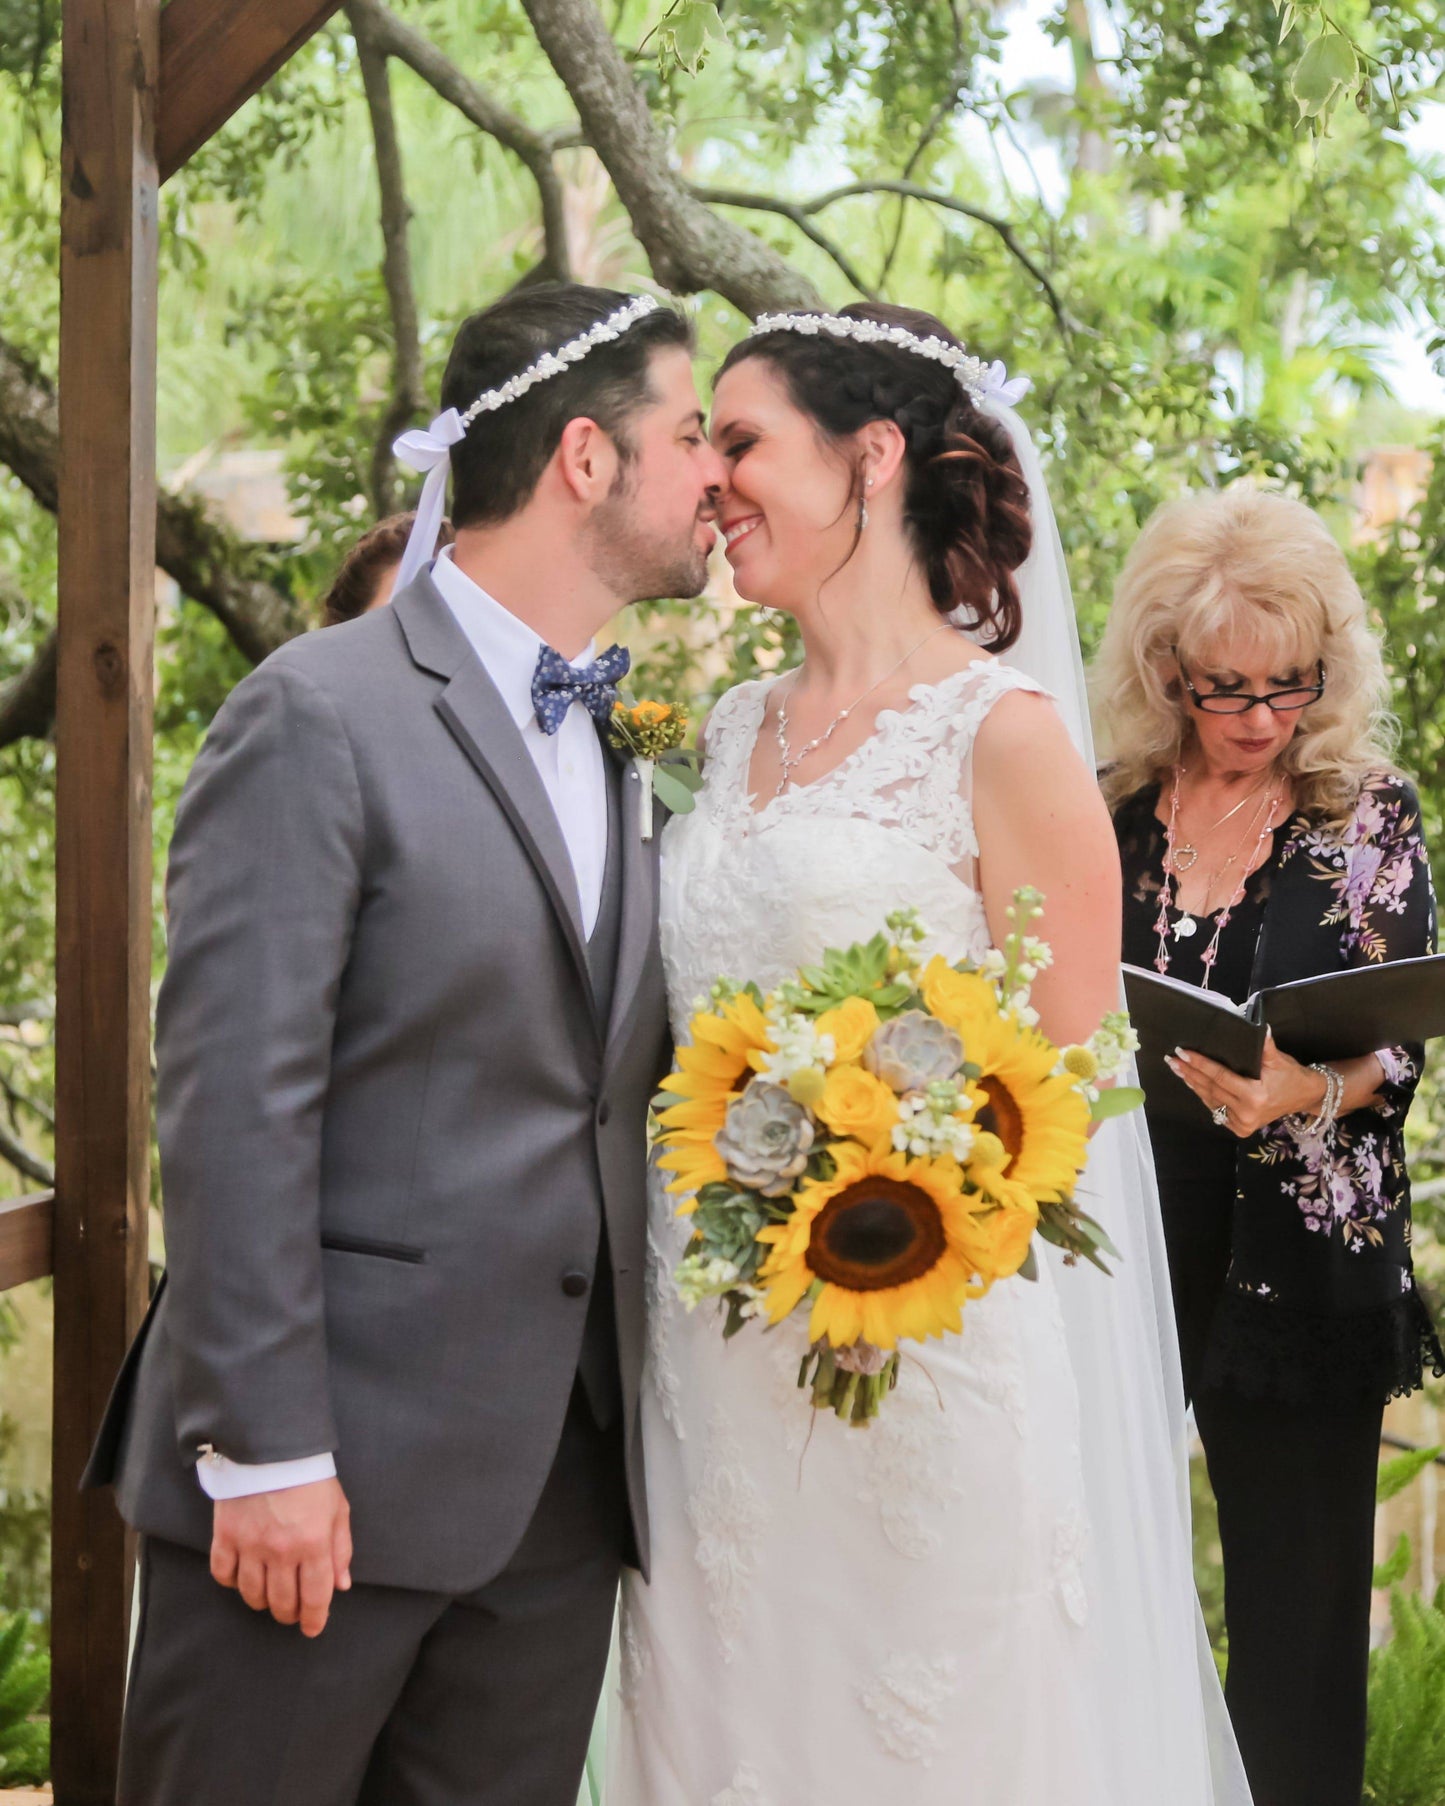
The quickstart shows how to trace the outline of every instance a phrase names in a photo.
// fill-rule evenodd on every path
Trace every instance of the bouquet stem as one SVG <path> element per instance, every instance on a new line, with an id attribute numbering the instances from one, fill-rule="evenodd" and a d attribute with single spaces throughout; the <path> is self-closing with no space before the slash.
<path id="1" fill-rule="evenodd" d="M 855 1425 L 865 1425 L 878 1415 L 884 1398 L 898 1383 L 899 1357 L 896 1351 L 888 1355 L 879 1371 L 871 1373 L 840 1365 L 837 1352 L 824 1340 L 812 1346 L 800 1365 L 798 1384 L 800 1389 L 811 1389 L 814 1409 L 832 1411 L 840 1420 Z"/>

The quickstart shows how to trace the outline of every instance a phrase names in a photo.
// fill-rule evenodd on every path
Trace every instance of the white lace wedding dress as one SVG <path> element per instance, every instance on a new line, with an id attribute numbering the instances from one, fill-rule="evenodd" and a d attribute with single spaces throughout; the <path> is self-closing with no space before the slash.
<path id="1" fill-rule="evenodd" d="M 1190 1806 L 1210 1799 L 1192 1649 L 1157 1652 L 1162 1684 L 1194 1687 L 1194 1725 L 1178 1752 L 1120 1751 L 1119 1711 L 1100 1709 L 1112 1650 L 1091 1631 L 1096 1586 L 1080 1449 L 1080 1409 L 1056 1287 L 1111 1283 L 1089 1270 L 1002 1284 L 966 1309 L 964 1335 L 916 1345 L 879 1423 L 861 1431 L 813 1411 L 795 1383 L 807 1333 L 796 1318 L 765 1334 L 752 1326 L 725 1345 L 711 1308 L 685 1312 L 670 1279 L 688 1231 L 658 1187 L 651 1214 L 650 1356 L 643 1403 L 653 1543 L 652 1585 L 628 1576 L 620 1621 L 621 1690 L 608 1737 L 608 1806 Z M 1007 690 L 1039 687 L 1007 665 L 986 660 L 912 694 L 849 759 L 817 781 L 755 807 L 746 779 L 769 685 L 746 683 L 722 698 L 708 728 L 707 778 L 694 813 L 669 823 L 664 848 L 662 939 L 674 1025 L 681 1034 L 698 998 L 721 973 L 772 984 L 800 963 L 879 930 L 888 911 L 911 903 L 932 933 L 928 952 L 977 957 L 991 944 L 975 876 L 970 774 L 972 741 L 987 712 Z"/>

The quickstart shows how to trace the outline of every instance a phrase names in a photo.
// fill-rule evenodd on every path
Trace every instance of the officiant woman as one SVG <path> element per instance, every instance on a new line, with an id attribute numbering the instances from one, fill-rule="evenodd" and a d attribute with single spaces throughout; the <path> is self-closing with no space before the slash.
<path id="1" fill-rule="evenodd" d="M 1412 1271 L 1403 1123 L 1421 1072 L 1422 1048 L 1394 1047 L 1328 1067 L 1300 1065 L 1270 1043 L 1259 1081 L 1244 1080 L 1185 1048 L 1171 1064 L 1200 1102 L 1188 1124 L 1149 1113 L 1185 1377 L 1219 1507 L 1228 1636 L 1227 1697 L 1257 1806 L 1359 1806 L 1362 1785 L 1375 1482 L 1383 1406 L 1445 1365 Z M 1299 501 L 1243 484 L 1168 505 L 1147 523 L 1124 569 L 1094 673 L 1111 763 L 1103 774 L 1124 865 L 1124 959 L 1239 1001 L 1262 987 L 1435 950 L 1435 907 L 1416 794 L 1393 764 L 1383 662 L 1345 558 L 1320 519 Z"/>

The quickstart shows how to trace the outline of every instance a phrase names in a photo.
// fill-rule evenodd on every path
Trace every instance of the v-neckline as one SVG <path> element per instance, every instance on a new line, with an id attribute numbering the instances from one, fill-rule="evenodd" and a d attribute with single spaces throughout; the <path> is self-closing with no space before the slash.
<path id="1" fill-rule="evenodd" d="M 908 688 L 906 704 L 877 711 L 872 731 L 860 743 L 828 769 L 805 784 L 793 783 L 758 806 L 756 790 L 752 786 L 752 766 L 767 714 L 768 701 L 776 685 L 785 680 L 786 672 L 762 687 L 757 701 L 756 716 L 740 757 L 738 781 L 738 801 L 749 823 L 761 821 L 776 805 L 826 787 L 835 776 L 848 770 L 888 734 L 897 723 L 906 721 L 919 712 L 926 701 L 981 670 L 1000 669 L 999 660 L 986 656 L 973 660 L 951 675 L 932 683 L 921 682 Z"/>

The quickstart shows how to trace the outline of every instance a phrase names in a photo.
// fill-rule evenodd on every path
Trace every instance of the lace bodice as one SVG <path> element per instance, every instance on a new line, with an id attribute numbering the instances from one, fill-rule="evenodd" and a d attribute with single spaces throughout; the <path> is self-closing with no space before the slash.
<path id="1" fill-rule="evenodd" d="M 984 906 L 976 886 L 978 850 L 971 803 L 971 753 L 979 726 L 998 699 L 1012 689 L 1039 691 L 1040 686 L 1007 665 L 984 659 L 935 684 L 915 686 L 905 707 L 879 713 L 874 734 L 824 776 L 759 805 L 747 789 L 750 762 L 773 679 L 742 684 L 722 697 L 709 721 L 706 778 L 694 812 L 669 823 L 663 847 L 662 941 L 674 1026 L 680 1034 L 697 1000 L 718 976 L 755 980 L 766 988 L 828 948 L 873 935 L 892 909 L 913 905 L 931 933 L 927 950 L 952 958 L 979 957 L 990 945 Z"/>

